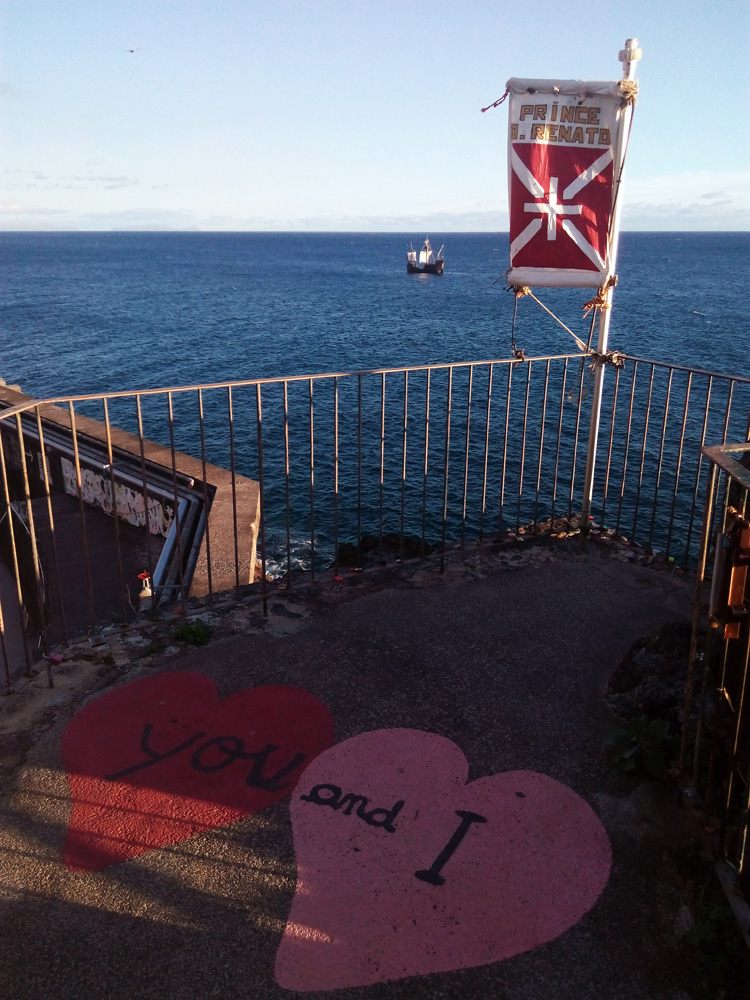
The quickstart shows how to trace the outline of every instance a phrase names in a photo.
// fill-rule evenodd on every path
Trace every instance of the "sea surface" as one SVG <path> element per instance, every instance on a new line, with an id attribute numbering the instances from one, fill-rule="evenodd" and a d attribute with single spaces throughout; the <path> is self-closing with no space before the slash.
<path id="1" fill-rule="evenodd" d="M 0 238 L 0 376 L 37 396 L 55 395 L 378 367 L 509 357 L 513 300 L 502 280 L 508 257 L 507 234 L 430 234 L 434 248 L 445 242 L 446 270 L 442 278 L 405 275 L 405 250 L 410 239 L 419 244 L 425 234 L 161 233 L 1 233 Z M 734 373 L 750 373 L 750 313 L 746 305 L 750 276 L 750 233 L 623 233 L 621 240 L 610 344 L 631 354 Z M 520 304 L 515 338 L 529 356 L 575 350 L 572 338 L 528 299 Z M 579 309 L 590 293 L 541 290 L 538 296 L 585 340 L 588 329 Z"/>
<path id="2" fill-rule="evenodd" d="M 509 358 L 513 341 L 530 356 L 575 352 L 569 335 L 530 298 L 520 302 L 513 325 L 514 298 L 505 288 L 508 234 L 429 234 L 435 248 L 445 243 L 446 273 L 442 276 L 407 276 L 404 251 L 428 234 L 291 233 L 0 233 L 0 376 L 36 398 L 411 365 Z M 646 359 L 750 376 L 750 233 L 623 233 L 609 347 Z M 342 427 L 332 429 L 330 398 L 317 402 L 317 490 L 329 490 L 327 507 L 316 524 L 290 534 L 311 535 L 322 547 L 340 537 L 352 538 L 363 526 L 353 520 L 351 497 L 359 489 L 366 529 L 404 527 L 403 387 L 389 376 L 384 457 L 377 454 L 381 436 L 378 381 L 365 385 L 364 413 L 358 428 L 355 417 L 355 380 L 341 381 Z M 448 504 L 459 519 L 446 534 L 477 528 L 485 507 L 483 485 L 462 486 L 460 442 L 451 439 L 452 479 L 446 494 L 439 475 L 427 485 L 431 504 L 425 532 L 434 540 L 446 528 L 441 510 Z M 306 382 L 290 395 L 291 508 L 303 508 L 309 488 Z M 425 387 L 414 381 L 408 421 L 417 422 L 416 438 L 410 441 L 406 529 L 425 531 L 421 470 L 424 429 L 417 416 L 425 401 Z M 283 425 L 280 397 L 268 401 L 264 427 L 275 427 L 276 444 L 266 444 L 266 486 L 274 502 L 266 522 L 282 530 L 286 505 L 281 430 Z M 255 398 L 237 399 L 237 470 L 258 476 Z M 592 292 L 538 289 L 538 297 L 582 339 L 589 339 L 589 322 L 580 309 Z M 677 455 L 680 421 L 680 380 L 656 379 L 651 404 L 668 399 L 663 438 Z M 468 386 L 465 371 L 456 373 L 452 430 L 455 438 L 466 411 L 483 407 L 486 371 Z M 205 439 L 208 460 L 229 462 L 225 403 L 218 413 L 207 395 Z M 556 367 L 547 398 L 535 373 L 529 413 L 549 405 L 548 436 L 559 395 L 566 406 L 577 381 L 573 369 L 566 384 Z M 489 490 L 503 494 L 506 466 L 500 469 L 501 409 L 491 417 Z M 507 460 L 516 462 L 518 481 L 529 475 L 523 432 L 533 423 L 519 410 L 516 431 L 510 426 Z M 654 459 L 654 472 L 645 464 L 644 489 L 657 474 L 656 453 L 659 452 L 659 414 L 643 429 L 643 452 Z M 190 418 L 177 412 L 176 445 L 196 454 L 196 426 L 193 399 Z M 146 435 L 166 442 L 164 417 L 146 409 Z M 442 427 L 435 416 L 429 443 L 431 467 L 439 469 Z M 539 507 L 539 484 L 549 474 L 550 456 L 540 438 L 535 507 Z M 474 464 L 482 465 L 480 429 L 463 443 Z M 448 387 L 435 376 L 432 406 L 442 416 Z M 709 436 L 721 430 L 722 399 L 714 392 Z M 687 436 L 701 422 L 691 397 Z M 331 456 L 339 432 L 343 464 L 339 470 Z M 736 434 L 743 421 L 742 405 L 732 413 Z M 583 373 L 577 392 L 590 390 L 590 374 Z M 563 429 L 563 452 L 578 446 Z M 524 402 L 523 389 L 514 397 L 514 408 Z"/>

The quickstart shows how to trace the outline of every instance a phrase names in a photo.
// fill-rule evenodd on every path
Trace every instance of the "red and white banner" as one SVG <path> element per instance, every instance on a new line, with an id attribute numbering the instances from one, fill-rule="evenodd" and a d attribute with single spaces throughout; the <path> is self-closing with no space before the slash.
<path id="1" fill-rule="evenodd" d="M 626 103 L 618 83 L 510 79 L 506 85 L 509 92 L 509 144 L 510 270 L 507 277 L 510 285 L 569 287 L 600 287 L 609 279 L 614 238 L 615 179 L 619 176 L 624 145 L 620 140 Z"/>

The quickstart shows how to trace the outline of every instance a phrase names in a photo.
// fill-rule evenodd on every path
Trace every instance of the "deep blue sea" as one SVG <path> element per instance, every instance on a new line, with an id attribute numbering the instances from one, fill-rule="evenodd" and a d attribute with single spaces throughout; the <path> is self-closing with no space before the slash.
<path id="1" fill-rule="evenodd" d="M 503 279 L 508 253 L 507 234 L 429 233 L 434 248 L 445 242 L 446 271 L 442 277 L 406 275 L 405 252 L 410 239 L 418 244 L 426 234 L 162 233 L 0 233 L 0 377 L 38 397 L 421 364 L 509 358 L 513 301 Z M 609 346 L 633 355 L 739 375 L 750 376 L 750 321 L 746 302 L 750 278 L 750 233 L 626 233 L 622 235 Z M 317 412 L 316 504 L 322 492 L 330 492 L 313 528 L 323 541 L 375 527 L 425 529 L 422 464 L 424 386 L 413 383 L 410 396 L 409 487 L 403 492 L 402 387 L 395 376 L 389 381 L 384 456 L 380 460 L 378 383 L 367 386 L 360 448 L 354 419 L 355 383 L 341 381 L 341 466 L 333 465 L 332 402 L 321 399 Z M 503 430 L 502 407 L 493 410 L 489 434 L 489 503 L 480 498 L 485 486 L 462 475 L 463 456 L 471 449 L 473 466 L 482 467 L 480 416 L 484 406 L 485 374 L 469 387 L 465 371 L 456 375 L 452 424 L 451 480 L 447 490 L 439 474 L 428 486 L 427 535 L 440 536 L 445 503 L 458 518 L 446 532 L 453 537 L 497 505 L 504 523 L 550 508 L 544 489 L 555 454 L 553 426 L 559 396 L 567 407 L 577 379 L 573 369 L 566 387 L 558 368 L 549 384 L 547 420 L 536 447 L 537 419 L 543 400 L 538 375 L 526 397 L 519 373 L 509 427 Z M 657 375 L 650 402 L 668 401 L 663 433 L 659 434 L 660 411 L 642 419 L 644 443 L 640 443 L 637 411 L 630 431 L 624 422 L 625 381 L 614 433 L 615 449 L 634 448 L 628 474 L 637 468 L 639 447 L 657 469 L 666 454 L 679 448 L 683 383 Z M 514 339 L 528 356 L 575 352 L 573 339 L 527 298 L 519 306 Z M 265 427 L 275 428 L 275 442 L 266 447 L 267 524 L 283 527 L 284 496 L 281 401 L 278 396 L 267 403 Z M 289 399 L 292 452 L 291 503 L 295 519 L 303 516 L 308 488 L 305 385 Z M 254 398 L 238 399 L 238 469 L 258 475 Z M 538 296 L 585 341 L 589 331 L 580 309 L 591 292 L 541 290 Z M 223 465 L 228 461 L 226 419 L 207 406 L 207 458 Z M 430 463 L 439 471 L 444 402 L 446 387 L 435 378 Z M 177 414 L 177 446 L 196 454 L 195 398 Z M 646 462 L 641 482 L 623 489 L 627 516 L 655 475 Z M 720 392 L 714 391 L 707 437 L 720 434 L 725 407 Z M 165 441 L 164 415 L 146 412 L 146 435 Z M 363 525 L 353 523 L 351 499 L 361 474 Z M 687 432 L 700 434 L 700 408 L 691 396 Z M 565 423 L 559 478 L 576 435 Z M 471 443 L 461 442 L 463 414 L 474 407 Z M 524 491 L 524 507 L 507 514 L 506 480 L 509 495 Z M 732 434 L 741 432 L 742 400 L 733 412 Z M 642 367 L 637 397 L 647 399 Z M 529 429 L 528 455 L 522 454 L 522 433 Z M 525 504 L 531 474 L 533 511 Z M 303 537 L 309 529 L 295 526 L 291 534 Z M 507 437 L 507 463 L 499 465 Z"/>
<path id="2" fill-rule="evenodd" d="M 405 249 L 410 239 L 421 241 L 423 234 L 0 233 L 0 376 L 39 396 L 424 363 L 508 357 L 512 303 L 502 278 L 508 255 L 507 234 L 430 234 L 434 247 L 445 241 L 446 270 L 443 279 L 405 275 Z M 629 353 L 736 373 L 750 373 L 750 316 L 745 299 L 750 282 L 750 233 L 624 233 L 621 240 L 610 344 Z M 521 303 L 516 338 L 528 355 L 575 350 L 570 337 L 528 300 Z M 580 335 L 588 329 L 579 312 L 587 291 L 538 293 Z"/>

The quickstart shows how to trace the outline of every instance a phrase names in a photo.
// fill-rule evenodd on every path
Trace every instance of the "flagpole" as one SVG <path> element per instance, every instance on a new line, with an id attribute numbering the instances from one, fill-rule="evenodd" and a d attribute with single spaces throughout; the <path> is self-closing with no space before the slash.
<path id="1" fill-rule="evenodd" d="M 582 530 L 586 532 L 589 527 L 601 409 L 605 363 L 598 363 L 594 370 L 594 380 L 587 456 L 584 480 L 581 523 Z M 630 101 L 624 109 L 615 152 L 615 195 L 614 212 L 609 254 L 609 274 L 614 276 L 616 268 L 622 200 L 621 191 L 623 163 L 628 134 L 634 106 Z M 614 286 L 614 282 L 608 280 L 604 293 L 604 302 L 600 309 L 597 352 L 600 357 L 607 353 Z M 637 38 L 626 39 L 624 50 L 619 51 L 619 59 L 622 64 L 623 80 L 633 80 L 635 71 L 635 64 L 642 57 Z"/>

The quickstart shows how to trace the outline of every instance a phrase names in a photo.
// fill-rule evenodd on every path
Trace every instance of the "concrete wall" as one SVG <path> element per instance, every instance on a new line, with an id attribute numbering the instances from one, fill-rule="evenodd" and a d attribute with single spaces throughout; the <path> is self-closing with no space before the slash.
<path id="1" fill-rule="evenodd" d="M 174 518 L 174 503 L 163 483 L 173 477 L 171 450 L 146 439 L 143 444 L 148 500 L 147 511 L 142 488 L 141 444 L 138 437 L 111 426 L 114 475 L 109 471 L 105 425 L 99 421 L 77 414 L 76 431 L 80 446 L 86 445 L 87 457 L 80 460 L 83 503 L 138 526 L 148 527 L 151 534 L 166 539 Z M 179 496 L 191 494 L 204 508 L 208 500 L 208 532 L 202 530 L 189 596 L 203 596 L 209 591 L 209 539 L 211 586 L 215 593 L 235 587 L 236 581 L 232 476 L 230 471 L 207 463 L 204 474 L 201 460 L 177 451 L 174 466 L 179 483 Z M 68 408 L 50 405 L 41 408 L 51 490 L 77 496 L 75 467 L 71 457 L 72 438 Z M 260 518 L 260 501 L 258 483 L 236 473 L 234 477 L 240 584 L 252 583 L 256 575 L 256 549 Z M 43 466 L 36 431 L 36 418 L 33 411 L 24 418 L 24 445 L 27 469 L 32 497 L 44 494 Z M 17 499 L 23 499 L 21 456 L 15 419 L 0 421 L 9 479 Z M 0 385 L 0 405 L 2 409 L 32 400 L 14 388 Z M 130 474 L 127 482 L 117 476 L 127 468 Z M 135 467 L 138 479 L 133 483 Z"/>

